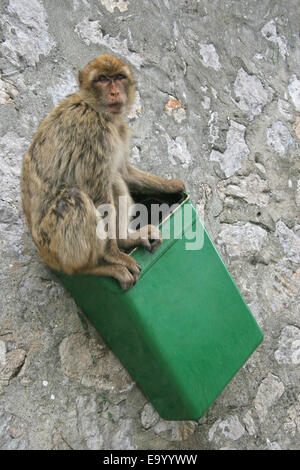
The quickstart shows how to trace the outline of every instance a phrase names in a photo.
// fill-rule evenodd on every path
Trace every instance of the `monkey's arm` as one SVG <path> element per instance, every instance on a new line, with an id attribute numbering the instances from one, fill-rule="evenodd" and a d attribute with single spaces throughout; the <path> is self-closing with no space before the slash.
<path id="1" fill-rule="evenodd" d="M 127 171 L 125 177 L 125 179 L 129 187 L 130 191 L 138 193 L 150 194 L 157 193 L 174 193 L 186 190 L 183 182 L 179 179 L 173 179 L 169 180 L 144 171 L 136 168 L 130 165 L 127 165 Z"/>

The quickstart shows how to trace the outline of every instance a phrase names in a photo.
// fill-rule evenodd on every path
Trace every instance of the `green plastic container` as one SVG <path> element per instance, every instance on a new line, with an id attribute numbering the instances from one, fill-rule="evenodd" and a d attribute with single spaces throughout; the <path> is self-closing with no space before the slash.
<path id="1" fill-rule="evenodd" d="M 187 195 L 183 199 L 171 216 L 165 219 L 159 227 L 164 232 L 169 225 L 171 237 L 165 240 L 153 255 L 140 248 L 134 250 L 131 254 L 142 267 L 141 278 L 133 288 L 125 292 L 121 290 L 117 280 L 89 275 L 67 275 L 63 273 L 55 273 L 70 292 L 79 306 L 91 321 L 162 418 L 169 420 L 195 420 L 201 417 L 263 339 L 263 335 L 200 221 Z M 196 231 L 199 245 L 204 244 L 201 249 L 188 249 Z"/>

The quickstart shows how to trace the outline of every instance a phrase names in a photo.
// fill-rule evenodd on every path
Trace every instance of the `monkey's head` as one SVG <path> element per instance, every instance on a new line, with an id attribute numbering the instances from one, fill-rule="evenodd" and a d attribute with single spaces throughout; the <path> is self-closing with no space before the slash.
<path id="1" fill-rule="evenodd" d="M 117 115 L 129 111 L 134 101 L 135 95 L 135 89 L 134 82 L 131 71 L 128 65 L 120 59 L 107 55 L 100 55 L 98 58 L 92 61 L 82 70 L 80 70 L 78 76 L 80 88 L 88 98 L 93 100 L 93 104 L 102 112 L 106 114 Z"/>

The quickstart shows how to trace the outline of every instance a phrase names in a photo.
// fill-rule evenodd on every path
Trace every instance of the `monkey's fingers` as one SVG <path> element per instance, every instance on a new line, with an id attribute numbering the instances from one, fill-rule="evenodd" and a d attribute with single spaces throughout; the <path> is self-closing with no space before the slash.
<path id="1" fill-rule="evenodd" d="M 151 253 L 152 253 L 159 247 L 162 242 L 162 238 L 160 230 L 155 226 L 151 225 L 148 225 L 143 227 L 139 230 L 141 237 L 140 245 L 144 247 L 145 249 Z"/>
<path id="2" fill-rule="evenodd" d="M 122 253 L 120 253 L 119 262 L 128 269 L 128 270 L 132 275 L 136 284 L 140 276 L 141 268 L 141 266 L 130 256 L 126 254 Z"/>
<path id="3" fill-rule="evenodd" d="M 141 245 L 143 248 L 151 253 L 155 253 L 153 252 L 161 245 L 162 241 L 161 239 L 144 239 L 141 241 Z"/>
<path id="4" fill-rule="evenodd" d="M 137 283 L 140 277 L 140 272 L 139 274 L 135 273 L 132 274 L 134 281 L 134 285 Z"/>
<path id="5" fill-rule="evenodd" d="M 136 282 L 133 275 L 131 274 L 125 266 L 120 266 L 120 264 L 118 268 L 119 274 L 118 279 L 122 290 L 126 291 L 127 290 L 134 286 Z"/>
<path id="6" fill-rule="evenodd" d="M 151 239 L 150 242 L 150 250 L 148 250 L 152 253 L 154 253 L 159 246 L 161 245 L 162 241 L 161 239 Z"/>
<path id="7" fill-rule="evenodd" d="M 151 252 L 152 247 L 151 246 L 150 240 L 148 239 L 141 239 L 140 243 L 140 247 L 141 246 L 146 250 L 150 252 Z"/>

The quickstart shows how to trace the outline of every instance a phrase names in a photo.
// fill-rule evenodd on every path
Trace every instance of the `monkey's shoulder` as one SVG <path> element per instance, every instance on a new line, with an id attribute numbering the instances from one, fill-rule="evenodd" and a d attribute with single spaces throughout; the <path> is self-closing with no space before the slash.
<path id="1" fill-rule="evenodd" d="M 32 145 L 35 147 L 38 142 L 39 145 L 47 143 L 56 146 L 57 143 L 63 144 L 64 141 L 69 142 L 73 140 L 78 144 L 82 141 L 97 139 L 97 136 L 107 130 L 99 118 L 98 113 L 89 106 L 75 94 L 68 96 L 52 109 L 40 124 L 38 129 L 34 137 Z"/>
<path id="2" fill-rule="evenodd" d="M 80 98 L 79 94 L 75 93 L 68 96 L 60 102 L 57 106 L 53 108 L 44 121 L 44 124 L 49 125 L 53 125 L 55 124 L 67 129 L 70 125 L 72 129 L 77 128 L 87 127 L 93 125 L 97 125 L 99 120 L 98 113 L 83 100 Z"/>

